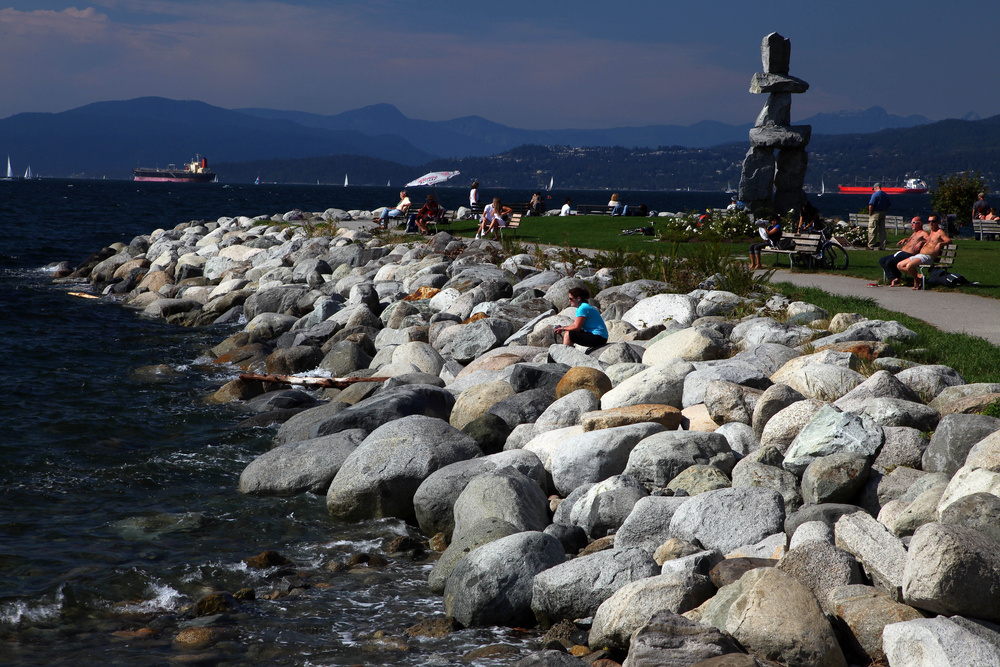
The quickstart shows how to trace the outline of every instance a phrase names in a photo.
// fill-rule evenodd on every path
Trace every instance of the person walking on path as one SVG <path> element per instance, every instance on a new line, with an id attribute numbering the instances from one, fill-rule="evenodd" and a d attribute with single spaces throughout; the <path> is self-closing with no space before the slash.
<path id="1" fill-rule="evenodd" d="M 932 264 L 939 255 L 942 248 L 952 240 L 939 226 L 939 222 L 936 215 L 929 216 L 930 232 L 927 239 L 921 248 L 919 253 L 908 259 L 898 264 L 899 270 L 908 274 L 915 280 L 913 289 L 918 290 L 922 288 L 922 278 L 917 274 L 921 264 Z"/>
<path id="2" fill-rule="evenodd" d="M 875 183 L 873 193 L 868 205 L 869 217 L 867 239 L 867 246 L 869 250 L 886 250 L 886 231 L 885 227 L 886 213 L 891 205 L 889 196 L 881 188 L 881 184 Z"/>
<path id="3" fill-rule="evenodd" d="M 605 323 L 598 310 L 588 303 L 590 296 L 588 289 L 576 287 L 568 291 L 569 302 L 576 310 L 574 323 L 568 326 L 558 326 L 554 328 L 554 335 L 562 334 L 562 343 L 567 346 L 577 344 L 593 348 L 605 345 L 608 339 L 608 331 Z"/>
<path id="4" fill-rule="evenodd" d="M 897 266 L 901 262 L 912 257 L 919 252 L 929 235 L 924 231 L 922 219 L 917 215 L 911 220 L 912 234 L 906 238 L 901 240 L 896 244 L 902 248 L 893 254 L 882 257 L 879 262 L 884 274 L 885 282 L 891 286 L 899 286 L 902 276 Z M 932 216 L 935 220 L 937 216 Z"/>

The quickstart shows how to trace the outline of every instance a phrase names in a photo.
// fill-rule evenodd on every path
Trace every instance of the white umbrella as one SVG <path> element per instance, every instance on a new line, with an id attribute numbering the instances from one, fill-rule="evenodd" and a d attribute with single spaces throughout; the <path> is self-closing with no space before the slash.
<path id="1" fill-rule="evenodd" d="M 431 172 L 424 175 L 417 179 L 406 184 L 406 187 L 411 187 L 431 185 L 435 185 L 438 183 L 444 182 L 455 176 L 459 175 L 460 171 L 442 171 L 438 172 Z"/>

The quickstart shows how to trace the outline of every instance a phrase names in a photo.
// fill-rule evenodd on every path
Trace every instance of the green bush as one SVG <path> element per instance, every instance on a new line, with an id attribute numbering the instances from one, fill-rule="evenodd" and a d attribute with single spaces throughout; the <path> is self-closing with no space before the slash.
<path id="1" fill-rule="evenodd" d="M 972 207 L 976 200 L 979 192 L 988 193 L 985 180 L 978 171 L 973 174 L 969 172 L 963 172 L 946 176 L 938 176 L 937 185 L 931 195 L 932 209 L 942 214 L 955 214 L 959 220 L 967 220 L 971 217 Z"/>

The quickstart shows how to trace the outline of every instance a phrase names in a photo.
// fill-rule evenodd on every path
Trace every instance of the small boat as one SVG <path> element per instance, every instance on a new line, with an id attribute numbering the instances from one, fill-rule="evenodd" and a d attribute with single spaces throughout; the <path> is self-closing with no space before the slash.
<path id="1" fill-rule="evenodd" d="M 550 182 L 547 189 L 550 191 L 552 190 L 554 183 L 554 177 L 550 177 Z"/>
<path id="2" fill-rule="evenodd" d="M 35 176 L 31 169 L 30 165 L 28 165 L 24 175 L 24 179 L 33 179 L 36 177 Z"/>
<path id="3" fill-rule="evenodd" d="M 923 194 L 927 193 L 929 189 L 927 185 L 923 180 L 915 178 L 905 180 L 903 187 L 893 186 L 885 186 L 881 188 L 886 194 Z M 838 185 L 840 194 L 871 194 L 873 190 L 873 186 L 850 186 Z"/>
<path id="4" fill-rule="evenodd" d="M 391 187 L 391 180 L 387 180 L 387 183 L 386 187 Z"/>
<path id="5" fill-rule="evenodd" d="M 213 182 L 217 175 L 208 168 L 207 159 L 197 155 L 193 161 L 185 164 L 182 169 L 170 164 L 166 169 L 141 167 L 133 169 L 133 180 L 145 182 L 204 183 Z"/>
<path id="6" fill-rule="evenodd" d="M 822 196 L 826 194 L 825 187 L 825 182 L 821 177 L 821 188 L 820 192 L 817 196 Z"/>
<path id="7" fill-rule="evenodd" d="M 259 185 L 260 183 L 260 177 L 258 176 L 255 181 L 255 185 Z"/>
<path id="8" fill-rule="evenodd" d="M 348 176 L 349 175 L 345 174 L 344 185 L 344 187 L 348 187 L 349 183 L 348 182 Z"/>
<path id="9" fill-rule="evenodd" d="M 7 161 L 7 166 L 6 177 L 2 180 L 14 180 L 15 178 L 14 172 L 13 172 L 9 156 L 8 154 Z"/>

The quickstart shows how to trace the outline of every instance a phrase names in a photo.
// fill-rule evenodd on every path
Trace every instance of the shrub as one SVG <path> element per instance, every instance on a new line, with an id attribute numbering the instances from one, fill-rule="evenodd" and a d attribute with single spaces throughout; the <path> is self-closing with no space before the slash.
<path id="1" fill-rule="evenodd" d="M 937 178 L 937 185 L 931 195 L 932 209 L 942 214 L 955 214 L 959 220 L 968 220 L 971 216 L 972 207 L 977 198 L 979 192 L 988 192 L 984 179 L 978 171 L 973 174 L 969 172 L 963 172 L 944 177 L 940 175 Z"/>

